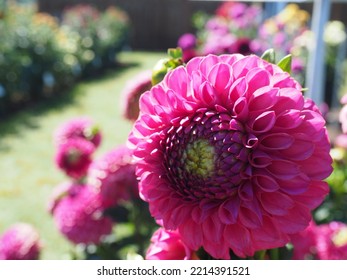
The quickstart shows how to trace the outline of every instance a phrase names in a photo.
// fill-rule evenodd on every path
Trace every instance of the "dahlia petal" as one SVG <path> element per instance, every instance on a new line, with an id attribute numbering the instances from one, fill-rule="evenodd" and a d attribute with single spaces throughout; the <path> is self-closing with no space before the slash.
<path id="1" fill-rule="evenodd" d="M 260 200 L 263 207 L 265 211 L 267 211 L 269 214 L 274 215 L 280 216 L 288 214 L 288 210 L 292 208 L 294 205 L 294 201 L 287 195 L 280 192 L 262 192 L 260 196 Z"/>
<path id="2" fill-rule="evenodd" d="M 284 129 L 292 129 L 297 127 L 303 122 L 304 116 L 301 115 L 301 111 L 292 109 L 285 111 L 278 115 L 276 120 L 275 127 L 278 127 Z"/>
<path id="3" fill-rule="evenodd" d="M 230 104 L 234 104 L 240 97 L 244 96 L 248 88 L 248 86 L 244 77 L 242 77 L 234 82 L 231 86 L 229 90 L 228 99 L 230 103 Z"/>
<path id="4" fill-rule="evenodd" d="M 303 161 L 301 161 L 301 169 L 309 176 L 313 179 L 316 180 L 322 180 L 328 177 L 331 173 L 333 169 L 331 165 L 332 164 L 332 160 L 330 155 L 321 150 L 319 151 L 315 151 L 313 155 L 309 158 Z"/>
<path id="5" fill-rule="evenodd" d="M 203 236 L 204 240 L 208 240 L 211 242 L 217 243 L 221 240 L 224 228 L 223 224 L 220 223 L 218 217 L 215 217 L 216 214 L 213 214 L 205 220 L 202 224 Z"/>
<path id="6" fill-rule="evenodd" d="M 309 186 L 310 182 L 310 178 L 308 176 L 304 175 L 302 173 L 294 177 L 289 180 L 283 180 L 281 179 L 277 180 L 279 184 L 282 191 L 290 195 L 297 195 L 305 192 Z"/>
<path id="7" fill-rule="evenodd" d="M 304 120 L 300 126 L 297 129 L 301 131 L 305 131 L 306 134 L 311 135 L 314 139 L 318 140 L 322 137 L 324 136 L 324 132 L 323 128 L 325 125 L 325 121 L 323 117 L 319 114 L 313 111 L 305 111 L 307 110 L 301 112 L 304 117 Z"/>
<path id="8" fill-rule="evenodd" d="M 176 71 L 171 71 L 166 75 L 164 79 L 170 89 L 171 89 L 175 92 L 179 93 L 186 97 L 187 97 L 188 85 L 187 75 L 186 68 L 182 66 L 178 67 L 177 67 Z"/>
<path id="9" fill-rule="evenodd" d="M 262 151 L 258 150 L 249 155 L 249 161 L 250 163 L 253 167 L 262 168 L 266 167 L 270 165 L 272 161 L 272 158 L 266 153 Z"/>
<path id="10" fill-rule="evenodd" d="M 273 88 L 269 86 L 264 86 L 264 87 L 257 89 L 251 97 L 249 103 L 249 110 L 252 111 L 264 111 L 271 108 L 276 102 L 276 98 L 275 98 L 277 95 L 279 90 L 275 88 Z"/>
<path id="11" fill-rule="evenodd" d="M 275 112 L 273 111 L 267 111 L 269 112 L 265 112 L 258 116 L 255 120 L 250 122 L 250 128 L 256 133 L 263 133 L 269 131 L 274 126 L 276 118 Z"/>
<path id="12" fill-rule="evenodd" d="M 282 73 L 275 73 L 271 78 L 271 84 L 275 87 L 284 88 L 288 87 L 289 88 L 298 89 L 296 90 L 301 91 L 301 85 L 292 78 L 291 78 L 289 74 L 285 72 L 280 72 Z"/>
<path id="13" fill-rule="evenodd" d="M 294 137 L 286 133 L 271 133 L 273 134 L 268 134 L 262 137 L 260 141 L 260 144 L 263 149 L 272 150 L 280 150 L 287 149 L 292 145 L 294 141 Z"/>
<path id="14" fill-rule="evenodd" d="M 312 156 L 313 153 L 315 149 L 315 144 L 310 141 L 296 139 L 292 144 L 291 146 L 286 149 L 281 151 L 280 153 L 287 158 L 292 160 L 301 161 L 307 159 Z"/>
<path id="15" fill-rule="evenodd" d="M 277 103 L 273 106 L 273 110 L 275 110 L 277 115 L 279 115 L 284 112 L 288 110 L 288 108 L 296 110 L 302 110 L 304 106 L 304 99 L 301 92 L 298 90 L 291 88 L 283 88 L 279 90 L 279 94 L 277 98 Z"/>
<path id="16" fill-rule="evenodd" d="M 299 175 L 300 171 L 298 164 L 295 163 L 291 161 L 283 160 L 273 160 L 271 164 L 267 168 L 267 170 L 277 178 L 282 179 L 291 179 L 298 175 Z"/>
<path id="17" fill-rule="evenodd" d="M 239 220 L 241 224 L 247 228 L 252 229 L 257 228 L 262 226 L 262 218 L 253 211 L 249 209 L 245 208 L 241 206 L 240 208 L 239 215 Z"/>
<path id="18" fill-rule="evenodd" d="M 325 197 L 329 192 L 330 191 L 329 186 L 326 182 L 318 181 L 313 181 L 309 186 L 307 191 L 299 195 L 295 196 L 295 199 L 305 205 L 311 209 L 315 209 L 317 207 L 321 204 Z"/>
<path id="19" fill-rule="evenodd" d="M 276 219 L 277 221 L 278 226 L 286 233 L 291 234 L 304 230 L 308 225 L 312 217 L 311 214 L 310 210 L 305 206 L 298 203 L 296 203 L 296 204 L 287 215 L 281 217 Z"/>
<path id="20" fill-rule="evenodd" d="M 239 224 L 232 224 L 234 225 L 229 225 L 225 227 L 224 232 L 224 238 L 225 240 L 228 244 L 235 254 L 242 258 L 246 257 L 247 256 L 251 256 L 254 254 L 254 250 L 251 245 L 252 244 L 249 230 L 241 225 Z"/>
<path id="21" fill-rule="evenodd" d="M 184 242 L 190 249 L 195 250 L 196 250 L 201 246 L 203 239 L 201 226 L 193 221 L 191 220 L 187 220 L 183 225 L 182 223 L 178 229 L 178 230 Z"/>
<path id="22" fill-rule="evenodd" d="M 235 115 L 236 115 L 239 120 L 242 120 L 246 118 L 248 114 L 248 106 L 247 101 L 245 97 L 241 97 L 235 102 L 234 106 L 233 111 Z"/>
<path id="23" fill-rule="evenodd" d="M 270 83 L 270 77 L 269 73 L 265 70 L 260 68 L 252 68 L 246 75 L 246 79 L 248 86 L 248 88 L 247 93 L 250 95 L 254 95 L 254 93 L 257 89 L 268 86 Z M 271 97 L 270 95 L 269 98 Z"/>
<path id="24" fill-rule="evenodd" d="M 212 68 L 208 74 L 208 79 L 211 83 L 218 91 L 222 92 L 226 89 L 228 84 L 231 84 L 232 80 L 231 81 L 232 75 L 232 70 L 230 66 L 224 63 L 219 63 L 212 67 Z"/>
<path id="25" fill-rule="evenodd" d="M 201 57 L 195 57 L 193 58 L 192 58 L 186 66 L 187 72 L 191 74 L 194 72 L 196 72 L 196 69 L 198 69 L 202 59 Z"/>
<path id="26" fill-rule="evenodd" d="M 228 65 L 231 65 L 235 62 L 243 57 L 243 55 L 241 54 L 236 53 L 231 55 L 227 54 L 223 54 L 219 56 L 220 60 L 224 63 Z"/>
<path id="27" fill-rule="evenodd" d="M 251 230 L 251 234 L 252 238 L 254 241 L 255 250 L 260 250 L 263 248 L 268 248 L 268 249 L 281 247 L 285 245 L 285 244 L 289 242 L 289 240 L 288 236 L 280 232 L 280 231 L 275 225 L 272 220 L 269 216 L 264 216 L 263 222 L 264 226 L 264 227 Z"/>
<path id="28" fill-rule="evenodd" d="M 266 192 L 273 192 L 277 191 L 280 187 L 279 183 L 276 180 L 269 176 L 265 175 L 260 175 L 258 174 L 253 177 L 253 183 L 262 190 Z"/>
<path id="29" fill-rule="evenodd" d="M 254 68 L 258 66 L 258 62 L 259 62 L 258 58 L 255 56 L 247 56 L 249 57 L 244 57 L 232 64 L 233 71 L 233 75 L 235 79 L 235 80 L 241 77 L 244 77 L 249 71 L 249 70 Z"/>
<path id="30" fill-rule="evenodd" d="M 213 55 L 207 55 L 206 57 L 202 58 L 199 64 L 199 69 L 203 75 L 204 74 L 207 78 L 209 73 L 211 69 L 212 68 L 217 64 L 219 63 L 219 59 L 217 56 Z"/>
<path id="31" fill-rule="evenodd" d="M 225 247 L 223 242 L 218 243 L 207 240 L 207 241 L 204 242 L 204 248 L 206 252 L 210 254 L 213 258 L 218 259 L 226 260 L 230 260 L 229 248 Z"/>
<path id="32" fill-rule="evenodd" d="M 238 188 L 238 193 L 241 200 L 246 201 L 251 201 L 253 198 L 253 189 L 252 184 L 248 181 L 243 185 Z"/>
<path id="33" fill-rule="evenodd" d="M 204 82 L 201 86 L 199 92 L 200 97 L 199 95 L 201 101 L 203 101 L 204 105 L 209 106 L 215 104 L 215 95 L 216 97 L 215 91 L 210 83 L 206 82 Z"/>
<path id="34" fill-rule="evenodd" d="M 236 222 L 236 217 L 237 219 L 240 204 L 240 200 L 236 197 L 234 197 L 222 203 L 218 210 L 219 217 L 223 224 L 232 224 Z"/>
<path id="35" fill-rule="evenodd" d="M 167 228 L 175 228 L 175 225 L 180 224 L 182 224 L 190 216 L 190 212 L 189 209 L 191 208 L 185 205 L 181 205 L 177 207 L 170 213 L 170 219 L 171 223 L 167 225 Z"/>

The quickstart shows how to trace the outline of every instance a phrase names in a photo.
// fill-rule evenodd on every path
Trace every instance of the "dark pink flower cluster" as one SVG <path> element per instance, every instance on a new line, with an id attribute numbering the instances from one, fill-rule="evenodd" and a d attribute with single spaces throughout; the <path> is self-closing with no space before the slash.
<path id="1" fill-rule="evenodd" d="M 111 219 L 102 215 L 105 208 L 102 202 L 102 198 L 96 190 L 87 185 L 80 185 L 73 183 L 65 183 L 58 186 L 49 204 L 50 211 L 60 232 L 71 241 L 77 244 L 81 243 L 86 244 L 99 244 L 103 237 L 111 233 L 113 224 Z"/>
<path id="2" fill-rule="evenodd" d="M 6 230 L 0 237 L 0 260 L 34 260 L 38 259 L 42 246 L 38 232 L 31 225 L 24 223 L 15 224 Z"/>
<path id="3" fill-rule="evenodd" d="M 61 184 L 56 187 L 49 202 L 48 209 L 53 216 L 56 224 L 61 233 L 74 243 L 93 244 L 97 244 L 101 242 L 103 237 L 111 233 L 113 225 L 112 219 L 104 214 L 108 208 L 116 206 L 120 201 L 124 201 L 138 196 L 137 182 L 135 172 L 135 167 L 132 161 L 132 151 L 124 146 L 120 146 L 106 153 L 98 159 L 92 160 L 92 154 L 99 145 L 101 140 L 101 134 L 94 124 L 89 118 L 84 117 L 74 119 L 64 124 L 57 129 L 55 135 L 55 141 L 57 150 L 56 157 L 56 164 L 61 169 L 72 179 L 72 181 Z"/>
<path id="4" fill-rule="evenodd" d="M 106 153 L 98 159 L 94 160 L 89 169 L 87 177 L 87 183 L 100 193 L 102 197 L 104 205 L 113 206 L 117 204 L 121 200 L 125 201 L 138 196 L 138 184 L 135 173 L 135 166 L 132 160 L 132 151 L 125 146 L 120 146 Z"/>
<path id="5" fill-rule="evenodd" d="M 176 230 L 188 248 L 195 251 L 202 247 L 215 258 L 230 259 L 229 249 L 240 257 L 252 256 L 256 251 L 283 246 L 290 240 L 290 235 L 305 230 L 311 219 L 311 211 L 321 203 L 329 191 L 327 183 L 323 181 L 332 172 L 329 141 L 324 119 L 313 102 L 304 99 L 300 84 L 277 66 L 269 63 L 254 55 L 246 56 L 235 54 L 229 55 L 198 57 L 190 60 L 185 67 L 181 66 L 168 73 L 163 81 L 142 95 L 140 102 L 140 115 L 133 128 L 128 140 L 136 161 L 140 195 L 149 205 L 151 213 L 167 230 Z"/>
<path id="6" fill-rule="evenodd" d="M 89 166 L 92 161 L 92 155 L 101 142 L 101 134 L 95 124 L 88 117 L 79 117 L 71 120 L 63 124 L 55 131 L 54 138 L 56 149 L 55 160 L 57 167 L 64 171 L 68 176 L 74 179 L 79 180 L 85 176 Z"/>

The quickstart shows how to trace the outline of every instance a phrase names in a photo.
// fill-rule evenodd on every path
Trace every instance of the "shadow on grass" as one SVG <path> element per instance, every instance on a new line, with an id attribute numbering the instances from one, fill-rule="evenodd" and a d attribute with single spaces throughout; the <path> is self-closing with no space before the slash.
<path id="1" fill-rule="evenodd" d="M 60 111 L 69 106 L 76 106 L 78 103 L 78 97 L 82 95 L 85 87 L 92 83 L 101 83 L 110 79 L 117 78 L 122 73 L 128 69 L 133 67 L 137 67 L 139 64 L 134 62 L 124 63 L 119 62 L 113 67 L 109 67 L 104 70 L 84 78 L 79 81 L 71 88 L 49 98 L 43 98 L 39 101 L 27 103 L 24 108 L 11 113 L 0 119 L 0 152 L 7 151 L 11 148 L 2 141 L 3 136 L 14 135 L 19 138 L 22 134 L 23 129 L 38 129 L 40 126 L 38 120 L 47 113 L 53 111 Z"/>

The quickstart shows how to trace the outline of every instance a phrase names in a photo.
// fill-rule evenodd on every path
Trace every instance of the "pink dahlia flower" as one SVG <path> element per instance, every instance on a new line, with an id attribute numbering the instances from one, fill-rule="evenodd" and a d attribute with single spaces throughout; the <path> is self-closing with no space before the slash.
<path id="1" fill-rule="evenodd" d="M 55 156 L 55 160 L 57 167 L 64 171 L 67 175 L 75 179 L 79 179 L 86 175 L 89 166 L 92 161 L 92 155 L 95 149 L 93 144 L 88 141 L 81 139 L 75 138 L 77 139 L 71 139 L 65 143 L 61 144 L 58 148 Z"/>
<path id="2" fill-rule="evenodd" d="M 148 90 L 152 87 L 151 76 L 152 78 L 152 71 L 144 71 L 133 77 L 126 85 L 122 93 L 122 113 L 125 118 L 132 121 L 136 120 L 139 114 L 139 100 L 142 94 L 143 93 Z"/>
<path id="3" fill-rule="evenodd" d="M 86 117 L 79 117 L 70 120 L 63 124 L 57 128 L 54 134 L 54 141 L 57 146 L 65 143 L 71 139 L 71 138 L 75 139 L 76 138 L 82 138 L 89 141 L 94 144 L 95 148 L 96 148 L 100 145 L 102 137 L 98 127 L 94 123 L 90 118 Z"/>
<path id="4" fill-rule="evenodd" d="M 135 172 L 135 166 L 132 161 L 132 151 L 125 146 L 121 146 L 108 152 L 92 163 L 88 171 L 87 180 L 89 185 L 99 190 L 106 206 L 110 206 L 115 205 L 120 200 L 128 200 L 133 197 L 138 197 L 138 184 Z"/>
<path id="5" fill-rule="evenodd" d="M 317 234 L 317 244 L 316 246 L 318 259 L 325 260 L 347 260 L 347 225 L 343 223 L 334 221 L 328 224 L 323 225 L 319 226 Z"/>
<path id="6" fill-rule="evenodd" d="M 111 233 L 112 229 L 112 222 L 110 218 L 103 216 L 104 206 L 103 208 L 102 200 L 98 192 L 89 186 L 72 184 L 64 197 L 59 197 L 53 204 L 52 213 L 56 224 L 60 232 L 75 244 L 83 243 L 84 244 L 97 244 L 101 241 L 102 237 Z"/>
<path id="7" fill-rule="evenodd" d="M 147 251 L 146 256 L 146 260 L 187 260 L 191 259 L 196 258 L 194 252 L 187 247 L 182 241 L 180 235 L 177 231 L 168 231 L 163 228 L 159 228 L 159 229 L 155 231 L 151 239 L 151 243 Z"/>
<path id="8" fill-rule="evenodd" d="M 0 239 L 0 260 L 35 260 L 39 258 L 41 247 L 41 243 L 38 232 L 34 229 L 31 225 L 23 223 L 19 223 L 12 226 L 4 232 Z"/>
<path id="9" fill-rule="evenodd" d="M 128 139 L 129 145 L 134 151 L 134 158 L 137 162 L 140 196 L 149 203 L 150 210 L 155 219 L 161 220 L 165 229 L 178 231 L 184 243 L 193 251 L 202 247 L 215 258 L 229 259 L 229 248 L 239 257 L 252 256 L 255 251 L 283 246 L 289 241 L 289 235 L 305 230 L 311 219 L 311 211 L 322 202 L 329 190 L 327 183 L 323 181 L 332 172 L 329 142 L 324 119 L 312 104 L 307 104 L 301 92 L 301 86 L 286 72 L 254 55 L 249 56 L 229 55 L 198 57 L 189 61 L 185 67 L 181 66 L 169 72 L 163 81 L 144 94 L 140 101 L 140 115 Z"/>

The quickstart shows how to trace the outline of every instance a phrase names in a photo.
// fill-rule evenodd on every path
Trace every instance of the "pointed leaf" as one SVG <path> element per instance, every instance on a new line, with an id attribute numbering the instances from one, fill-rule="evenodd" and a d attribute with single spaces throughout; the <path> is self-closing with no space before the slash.
<path id="1" fill-rule="evenodd" d="M 271 49 L 266 50 L 262 55 L 261 57 L 262 59 L 271 63 L 275 64 L 275 53 L 274 49 L 271 48 Z"/>
<path id="2" fill-rule="evenodd" d="M 286 56 L 280 60 L 277 64 L 282 70 L 290 74 L 291 72 L 292 56 L 291 54 L 290 54 Z"/>

